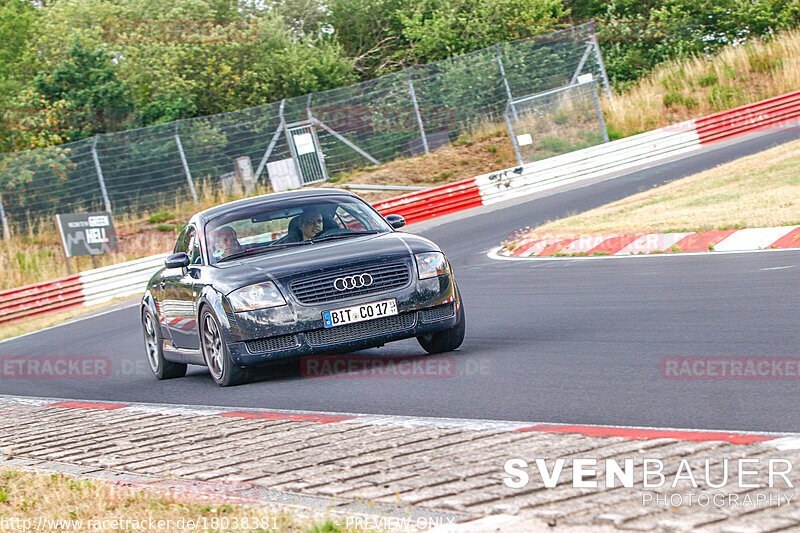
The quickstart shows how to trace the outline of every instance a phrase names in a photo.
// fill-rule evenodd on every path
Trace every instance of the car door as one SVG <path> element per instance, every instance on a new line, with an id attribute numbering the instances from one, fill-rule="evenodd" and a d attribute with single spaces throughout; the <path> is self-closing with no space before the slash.
<path id="1" fill-rule="evenodd" d="M 176 347 L 186 349 L 199 349 L 199 341 L 197 331 L 196 313 L 195 282 L 199 275 L 202 260 L 197 232 L 193 225 L 188 225 L 182 232 L 175 249 L 175 253 L 184 252 L 189 255 L 191 264 L 186 268 L 165 270 L 161 281 L 163 289 L 162 310 L 164 314 L 169 335 Z"/>

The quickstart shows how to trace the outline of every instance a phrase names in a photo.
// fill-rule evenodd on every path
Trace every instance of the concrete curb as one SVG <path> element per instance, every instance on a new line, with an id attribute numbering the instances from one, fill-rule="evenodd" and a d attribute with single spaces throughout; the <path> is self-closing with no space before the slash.
<path id="1" fill-rule="evenodd" d="M 396 415 L 379 415 L 358 413 L 324 412 L 251 408 L 242 409 L 217 406 L 198 406 L 131 402 L 121 403 L 110 403 L 52 398 L 0 395 L 0 404 L 14 404 L 85 411 L 114 411 L 123 409 L 127 412 L 173 416 L 192 416 L 237 418 L 251 420 L 298 421 L 325 424 L 335 423 L 413 428 L 431 428 L 482 431 L 575 434 L 591 437 L 616 437 L 632 440 L 656 440 L 665 438 L 690 442 L 727 442 L 731 444 L 744 445 L 760 443 L 788 449 L 800 449 L 800 433 L 724 431 L 720 430 L 591 425 L 516 421 L 503 421 L 431 417 L 416 417 Z"/>
<path id="2" fill-rule="evenodd" d="M 659 254 L 680 255 L 693 255 L 705 253 L 717 254 L 719 253 L 765 251 L 793 249 L 800 249 L 800 225 L 789 226 L 709 231 L 701 232 L 624 235 L 595 235 L 576 237 L 558 237 L 546 239 L 538 239 L 532 236 L 524 236 L 492 251 L 493 258 L 536 259 L 559 259 L 624 257 Z"/>
<path id="3" fill-rule="evenodd" d="M 598 486 L 592 489 L 574 487 L 572 465 L 568 463 L 555 486 L 546 486 L 532 474 L 530 483 L 518 490 L 505 485 L 504 463 L 513 458 L 556 460 L 594 459 L 600 467 L 603 461 L 630 459 L 637 465 L 652 458 L 663 462 L 665 474 L 675 476 L 683 460 L 698 468 L 707 460 L 719 471 L 721 463 L 742 458 L 761 461 L 776 458 L 800 464 L 800 434 L 707 431 L 464 420 L 257 409 L 233 410 L 224 407 L 90 402 L 64 399 L 4 396 L 0 398 L 0 465 L 46 469 L 172 490 L 196 490 L 226 499 L 296 506 L 314 511 L 331 510 L 344 514 L 426 519 L 424 528 L 439 526 L 433 531 L 558 531 L 605 530 L 740 531 L 757 516 L 760 522 L 800 526 L 800 513 L 788 506 L 706 508 L 688 505 L 644 505 L 644 490 L 650 490 L 664 501 L 677 491 L 668 485 L 655 489 Z M 756 490 L 736 486 L 734 475 L 718 492 L 742 497 L 776 495 L 762 474 Z M 800 500 L 800 482 L 778 494 L 785 499 Z"/>

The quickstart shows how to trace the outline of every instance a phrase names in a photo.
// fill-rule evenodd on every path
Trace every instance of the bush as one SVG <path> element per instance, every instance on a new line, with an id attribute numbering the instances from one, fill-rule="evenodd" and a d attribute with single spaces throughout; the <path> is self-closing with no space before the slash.
<path id="1" fill-rule="evenodd" d="M 663 95 L 663 105 L 666 107 L 674 108 L 684 103 L 684 96 L 680 93 L 674 92 L 670 92 Z"/>
<path id="2" fill-rule="evenodd" d="M 703 76 L 698 80 L 698 84 L 703 87 L 709 87 L 717 84 L 719 82 L 717 75 L 712 73 L 707 75 Z"/>
<path id="3" fill-rule="evenodd" d="M 150 223 L 159 224 L 163 223 L 174 218 L 172 214 L 167 212 L 163 211 L 161 212 L 150 215 L 149 220 Z"/>
<path id="4" fill-rule="evenodd" d="M 711 95 L 709 97 L 709 103 L 715 111 L 725 110 L 744 104 L 744 94 L 742 89 L 738 87 L 722 86 L 717 86 L 712 89 Z"/>

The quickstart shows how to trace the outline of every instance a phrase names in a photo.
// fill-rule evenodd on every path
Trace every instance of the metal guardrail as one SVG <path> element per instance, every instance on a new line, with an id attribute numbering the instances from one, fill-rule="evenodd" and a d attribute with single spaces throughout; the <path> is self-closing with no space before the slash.
<path id="1" fill-rule="evenodd" d="M 141 259 L 88 271 L 81 273 L 80 277 L 83 285 L 84 305 L 95 305 L 116 298 L 129 296 L 137 294 L 142 294 L 148 281 L 157 270 L 163 266 L 163 262 L 168 254 L 161 254 Z"/>
<path id="2" fill-rule="evenodd" d="M 429 187 L 405 186 L 380 185 L 362 184 L 342 184 L 338 187 L 345 189 L 375 191 L 420 191 L 429 189 Z"/>
<path id="3" fill-rule="evenodd" d="M 166 253 L 133 261 L 86 271 L 75 275 L 4 291 L 0 291 L 0 324 L 34 316 L 38 316 L 81 306 L 91 306 L 118 298 L 142 293 L 147 282 L 156 270 L 162 266 Z"/>
<path id="4" fill-rule="evenodd" d="M 479 189 L 476 184 L 474 177 L 464 180 L 428 189 L 422 192 L 418 192 L 378 202 L 372 205 L 383 215 L 398 214 L 403 215 L 408 223 L 418 222 L 446 214 L 483 205 Z"/>
<path id="5" fill-rule="evenodd" d="M 424 221 L 435 217 L 501 201 L 655 162 L 697 149 L 704 145 L 787 123 L 800 119 L 800 90 L 791 93 L 738 108 L 525 165 L 487 174 L 377 202 L 373 206 L 382 214 L 401 214 L 410 223 Z M 87 271 L 76 275 L 0 292 L 0 324 L 82 305 L 92 305 L 116 298 L 141 293 L 150 277 L 161 265 L 166 253 L 137 260 Z"/>
<path id="6" fill-rule="evenodd" d="M 704 117 L 694 120 L 701 144 L 707 144 L 723 140 L 740 135 L 788 123 L 800 119 L 800 90 L 786 94 Z"/>
<path id="7" fill-rule="evenodd" d="M 78 306 L 83 304 L 82 286 L 79 274 L 8 290 L 0 291 L 0 324 L 37 315 L 41 315 Z"/>

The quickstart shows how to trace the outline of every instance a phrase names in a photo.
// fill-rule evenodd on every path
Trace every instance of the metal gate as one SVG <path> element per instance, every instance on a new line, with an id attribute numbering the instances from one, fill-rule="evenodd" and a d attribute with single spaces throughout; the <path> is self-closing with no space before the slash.
<path id="1" fill-rule="evenodd" d="M 309 120 L 286 125 L 286 136 L 295 166 L 301 182 L 301 186 L 328 180 L 327 171 L 315 127 Z"/>

